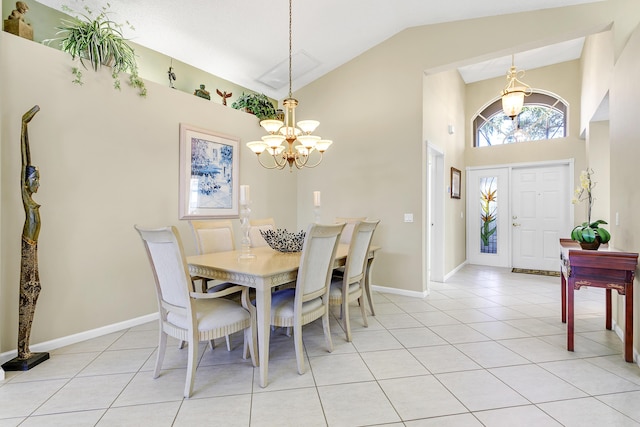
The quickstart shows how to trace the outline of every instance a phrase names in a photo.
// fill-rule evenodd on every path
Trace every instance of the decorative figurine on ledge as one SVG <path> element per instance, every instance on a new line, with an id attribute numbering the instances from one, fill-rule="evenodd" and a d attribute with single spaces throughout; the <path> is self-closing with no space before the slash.
<path id="1" fill-rule="evenodd" d="M 173 82 L 176 81 L 176 75 L 174 71 L 173 73 L 173 69 L 172 66 L 170 66 L 168 72 L 167 72 L 169 80 L 170 88 L 176 89 L 175 88 Z"/>
<path id="2" fill-rule="evenodd" d="M 24 17 L 26 13 L 29 9 L 26 3 L 19 1 L 16 4 L 16 9 L 12 11 L 6 20 L 4 20 L 4 31 L 25 38 L 29 40 L 33 40 L 33 29 L 29 24 L 25 22 Z"/>
<path id="3" fill-rule="evenodd" d="M 10 20 L 14 19 L 24 21 L 24 16 L 29 9 L 26 3 L 19 1 L 17 2 L 16 3 L 16 9 L 11 12 L 7 19 Z"/>
<path id="4" fill-rule="evenodd" d="M 205 99 L 210 100 L 210 93 L 206 90 L 205 89 L 205 85 L 203 84 L 201 84 L 199 89 L 197 89 L 194 91 L 194 95 Z"/>
<path id="5" fill-rule="evenodd" d="M 21 175 L 21 190 L 25 216 L 25 221 L 22 234 L 20 282 L 18 340 L 17 357 L 2 365 L 3 369 L 16 371 L 17 370 L 25 371 L 50 358 L 48 353 L 31 353 L 29 346 L 31 328 L 34 316 L 36 303 L 41 290 L 38 267 L 37 244 L 41 225 L 40 220 L 39 205 L 32 198 L 33 193 L 37 192 L 40 185 L 40 178 L 38 168 L 31 164 L 31 160 L 28 133 L 28 124 L 40 109 L 37 104 L 23 115 L 22 120 L 21 143 L 22 162 Z"/>
<path id="6" fill-rule="evenodd" d="M 222 105 L 226 106 L 227 104 L 227 98 L 231 97 L 232 95 L 232 93 L 231 92 L 227 93 L 226 91 L 222 92 L 218 89 L 216 89 L 217 94 L 221 97 L 222 97 Z"/>

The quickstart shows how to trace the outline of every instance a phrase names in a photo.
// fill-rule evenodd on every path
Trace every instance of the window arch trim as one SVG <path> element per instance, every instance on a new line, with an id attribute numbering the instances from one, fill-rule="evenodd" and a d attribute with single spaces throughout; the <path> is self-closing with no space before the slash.
<path id="1" fill-rule="evenodd" d="M 564 115 L 564 135 L 567 136 L 568 122 L 568 104 L 564 99 L 549 91 L 534 89 L 532 94 L 525 98 L 524 106 L 531 105 L 539 105 L 558 110 Z M 499 96 L 484 105 L 474 116 L 472 121 L 473 135 L 473 148 L 478 147 L 478 129 L 491 117 L 498 112 L 502 110 L 501 97 Z"/>

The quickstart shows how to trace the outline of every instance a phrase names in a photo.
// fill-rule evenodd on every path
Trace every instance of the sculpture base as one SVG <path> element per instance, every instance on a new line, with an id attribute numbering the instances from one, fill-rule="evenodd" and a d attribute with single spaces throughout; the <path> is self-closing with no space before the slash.
<path id="1" fill-rule="evenodd" d="M 40 353 L 32 353 L 31 357 L 27 359 L 18 359 L 17 357 L 1 365 L 5 371 L 26 371 L 49 359 L 49 352 L 42 352 Z"/>
<path id="2" fill-rule="evenodd" d="M 13 19 L 4 20 L 4 31 L 8 32 L 26 39 L 33 41 L 33 31 L 32 27 L 21 20 Z"/>

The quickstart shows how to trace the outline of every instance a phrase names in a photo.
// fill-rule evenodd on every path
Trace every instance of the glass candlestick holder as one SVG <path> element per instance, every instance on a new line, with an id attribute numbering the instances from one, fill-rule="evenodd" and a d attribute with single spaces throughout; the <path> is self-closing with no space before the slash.
<path id="1" fill-rule="evenodd" d="M 237 259 L 240 261 L 246 261 L 255 259 L 256 255 L 252 253 L 251 245 L 249 236 L 250 224 L 250 201 L 240 201 L 240 217 L 242 237 L 241 240 L 241 252 Z"/>
<path id="2" fill-rule="evenodd" d="M 315 223 L 320 223 L 321 213 L 321 211 L 320 206 L 314 206 L 314 219 Z"/>

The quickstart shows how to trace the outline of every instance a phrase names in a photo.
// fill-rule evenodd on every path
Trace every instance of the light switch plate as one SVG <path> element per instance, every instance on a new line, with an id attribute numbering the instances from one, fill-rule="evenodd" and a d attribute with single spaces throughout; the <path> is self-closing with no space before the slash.
<path id="1" fill-rule="evenodd" d="M 404 222 L 409 223 L 413 222 L 413 214 L 411 213 L 405 213 L 404 216 Z"/>

